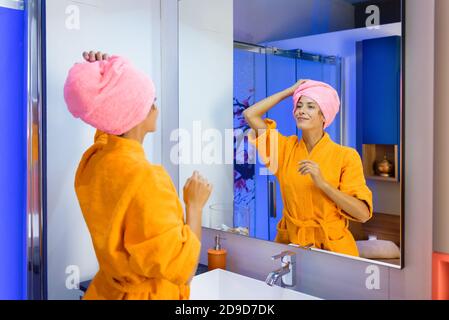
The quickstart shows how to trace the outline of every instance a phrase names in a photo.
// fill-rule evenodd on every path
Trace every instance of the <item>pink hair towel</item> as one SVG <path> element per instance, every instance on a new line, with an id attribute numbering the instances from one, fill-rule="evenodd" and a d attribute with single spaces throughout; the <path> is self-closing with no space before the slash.
<path id="1" fill-rule="evenodd" d="M 138 70 L 125 58 L 117 56 L 113 56 L 107 60 L 93 62 L 77 63 L 70 70 L 64 88 L 64 97 L 69 110 L 75 118 L 79 118 L 94 127 L 109 134 L 118 135 L 125 133 L 140 123 L 146 118 L 155 100 L 155 87 L 153 81 L 142 72 Z"/>
<path id="2" fill-rule="evenodd" d="M 293 112 L 295 111 L 299 100 L 303 96 L 307 97 L 314 100 L 319 106 L 325 118 L 325 123 L 324 130 L 331 125 L 339 111 L 340 105 L 340 100 L 338 94 L 335 89 L 326 83 L 312 80 L 307 80 L 298 87 L 293 95 L 293 99 L 294 107 Z"/>

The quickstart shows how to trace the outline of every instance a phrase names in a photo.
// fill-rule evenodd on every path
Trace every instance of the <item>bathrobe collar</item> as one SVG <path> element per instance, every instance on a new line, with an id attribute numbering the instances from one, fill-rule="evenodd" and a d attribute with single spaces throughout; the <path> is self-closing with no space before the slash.
<path id="1" fill-rule="evenodd" d="M 310 153 L 309 152 L 306 145 L 303 137 L 301 138 L 300 143 L 301 148 L 303 148 L 305 153 L 310 157 L 311 156 L 324 146 L 328 144 L 328 142 L 332 141 L 328 133 L 325 131 L 323 136 L 314 147 Z"/>
<path id="2" fill-rule="evenodd" d="M 114 135 L 112 135 L 108 134 L 107 145 L 108 147 L 112 148 L 116 148 L 125 149 L 129 151 L 139 153 L 143 155 L 145 154 L 145 152 L 142 144 L 135 140 L 124 138 Z"/>

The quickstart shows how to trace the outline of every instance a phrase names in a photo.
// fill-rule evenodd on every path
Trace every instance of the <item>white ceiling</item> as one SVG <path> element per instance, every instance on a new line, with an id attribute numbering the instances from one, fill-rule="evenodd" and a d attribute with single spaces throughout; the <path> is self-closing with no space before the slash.
<path id="1" fill-rule="evenodd" d="M 234 40 L 252 43 L 260 43 L 270 41 L 335 31 L 340 30 L 350 29 L 354 27 L 354 7 L 346 1 L 340 0 L 324 0 L 320 1 L 314 0 L 234 0 Z"/>

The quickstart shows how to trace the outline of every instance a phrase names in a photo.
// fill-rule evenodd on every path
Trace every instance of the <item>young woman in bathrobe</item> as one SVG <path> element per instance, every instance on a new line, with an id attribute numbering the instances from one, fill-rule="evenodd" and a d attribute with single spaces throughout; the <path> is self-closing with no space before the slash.
<path id="1" fill-rule="evenodd" d="M 211 193 L 212 186 L 195 171 L 184 187 L 184 199 L 186 211 L 186 220 L 175 188 L 169 175 L 162 166 L 150 163 L 146 158 L 142 143 L 147 133 L 155 131 L 158 114 L 154 85 L 151 79 L 135 68 L 126 59 L 117 56 L 109 57 L 100 53 L 84 53 L 85 62 L 76 64 L 69 72 L 64 89 L 64 97 L 71 113 L 97 129 L 93 144 L 83 155 L 76 172 L 75 187 L 80 206 L 91 236 L 99 266 L 98 270 L 83 299 L 129 299 L 138 300 L 161 299 L 189 299 L 189 282 L 196 271 L 200 250 L 202 210 Z"/>
<path id="2" fill-rule="evenodd" d="M 253 105 L 244 112 L 245 119 L 253 130 L 250 140 L 256 146 L 263 161 L 279 181 L 284 208 L 282 217 L 277 226 L 276 242 L 297 244 L 303 246 L 308 246 L 354 256 L 359 255 L 355 240 L 348 228 L 349 220 L 363 223 L 369 220 L 373 215 L 372 194 L 366 184 L 361 160 L 357 150 L 334 143 L 325 129 L 332 123 L 339 110 L 340 102 L 337 92 L 330 86 L 322 82 L 310 80 L 300 80 L 293 86 L 271 96 Z M 284 99 L 293 95 L 293 120 L 302 132 L 302 138 L 298 139 L 297 135 L 287 137 L 277 132 L 275 121 L 262 118 L 266 113 Z"/>

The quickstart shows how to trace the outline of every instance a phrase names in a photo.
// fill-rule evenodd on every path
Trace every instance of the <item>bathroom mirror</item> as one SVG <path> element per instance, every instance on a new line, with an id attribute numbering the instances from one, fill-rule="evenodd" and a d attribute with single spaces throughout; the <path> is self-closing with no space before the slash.
<path id="1" fill-rule="evenodd" d="M 298 211 L 311 209 L 306 215 L 302 212 L 297 213 L 295 231 L 288 231 L 288 244 L 297 245 L 301 242 L 290 235 L 304 226 L 303 233 L 312 233 L 334 243 L 343 239 L 342 230 L 347 230 L 351 236 L 344 238 L 358 249 L 350 254 L 342 252 L 334 246 L 312 245 L 310 250 L 332 253 L 355 259 L 363 259 L 397 268 L 403 268 L 404 169 L 403 144 L 404 138 L 403 69 L 404 45 L 404 1 L 397 0 L 373 1 L 351 0 L 275 0 L 180 0 L 179 5 L 179 150 L 179 191 L 193 170 L 198 170 L 214 184 L 214 191 L 203 213 L 203 226 L 269 241 L 277 241 L 278 227 L 286 212 L 281 181 L 268 171 L 254 145 L 248 141 L 249 126 L 242 112 L 260 100 L 292 86 L 300 79 L 309 79 L 327 83 L 338 93 L 341 102 L 340 110 L 332 124 L 325 131 L 334 143 L 354 149 L 359 157 L 358 167 L 372 196 L 372 217 L 363 223 L 343 213 L 337 217 L 342 223 L 333 229 L 322 226 L 329 221 L 318 214 L 320 199 L 308 207 L 298 200 Z M 302 132 L 298 128 L 292 114 L 293 103 L 290 97 L 268 111 L 267 117 L 275 121 L 280 135 L 287 137 L 297 137 L 297 144 L 302 138 Z M 315 189 L 319 196 L 328 199 L 327 195 Z M 332 210 L 339 210 L 335 203 Z"/>
<path id="2" fill-rule="evenodd" d="M 47 252 L 46 258 L 48 295 L 49 299 L 80 299 L 79 283 L 93 278 L 99 268 L 90 236 L 74 189 L 75 174 L 83 153 L 94 143 L 95 129 L 74 118 L 67 109 L 63 94 L 64 83 L 70 68 L 77 62 L 81 62 L 83 51 L 96 50 L 126 57 L 153 79 L 159 91 L 161 87 L 161 69 L 160 24 L 161 0 L 146 1 L 136 0 L 125 1 L 119 0 L 46 0 L 45 5 L 45 32 L 43 36 L 45 40 L 45 91 L 46 157 L 46 192 L 44 199 L 47 214 L 45 227 Z M 146 137 L 144 146 L 148 159 L 155 163 L 161 163 L 161 133 L 157 132 Z M 164 102 L 158 90 L 157 94 L 159 103 L 163 106 Z"/>

